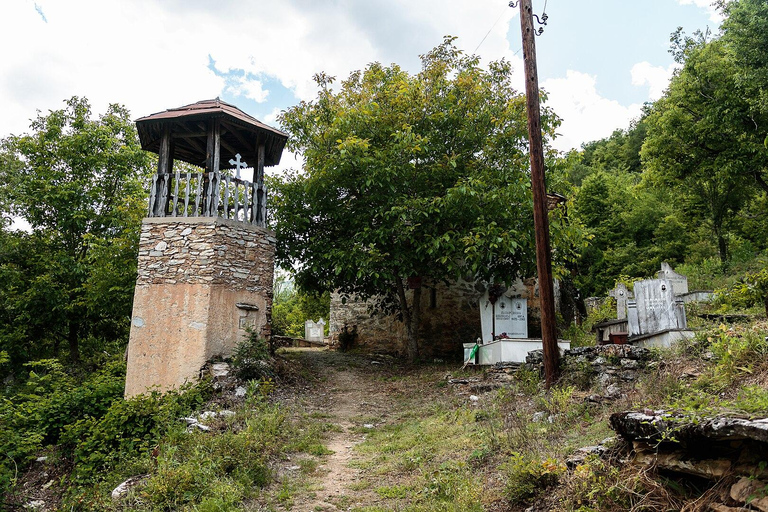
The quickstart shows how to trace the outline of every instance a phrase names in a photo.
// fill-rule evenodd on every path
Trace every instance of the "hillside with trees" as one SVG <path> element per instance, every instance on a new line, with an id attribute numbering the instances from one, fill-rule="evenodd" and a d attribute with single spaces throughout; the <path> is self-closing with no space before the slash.
<path id="1" fill-rule="evenodd" d="M 463 276 L 530 275 L 534 266 L 532 221 L 522 96 L 511 87 L 509 62 L 500 61 L 483 68 L 477 58 L 459 51 L 451 37 L 424 56 L 419 74 L 374 62 L 336 85 L 329 75 L 317 75 L 318 97 L 285 110 L 280 118 L 293 149 L 303 152 L 307 167 L 270 180 L 279 258 L 297 288 L 277 286 L 273 315 L 275 332 L 296 337 L 306 316 L 316 319 L 327 311 L 330 291 L 382 297 L 381 309 L 400 312 L 411 330 L 410 362 L 358 353 L 283 351 L 272 357 L 266 342 L 251 333 L 237 349 L 227 377 L 211 376 L 177 391 L 123 400 L 126 349 L 136 273 L 137 247 L 153 160 L 141 147 L 128 110 L 114 104 L 98 115 L 84 98 L 70 98 L 61 109 L 38 114 L 25 134 L 4 136 L 0 149 L 0 510 L 336 510 L 702 510 L 765 505 L 765 459 L 719 473 L 686 475 L 629 463 L 634 445 L 617 438 L 609 423 L 611 416 L 631 408 L 669 428 L 654 438 L 658 445 L 682 446 L 680 436 L 723 416 L 743 422 L 768 416 L 768 5 L 761 0 L 719 2 L 725 19 L 719 32 L 672 33 L 671 50 L 679 66 L 663 96 L 628 127 L 565 154 L 548 151 L 548 189 L 568 197 L 566 210 L 553 212 L 553 238 L 560 275 L 572 280 L 580 297 L 603 296 L 617 283 L 652 276 L 664 260 L 689 277 L 692 288 L 718 290 L 716 302 L 687 309 L 696 336 L 670 349 L 598 357 L 586 350 L 565 359 L 561 381 L 545 390 L 536 362 L 491 370 L 462 369 L 458 361 L 419 361 L 418 311 L 403 293 L 410 277 L 439 281 Z M 610 301 L 560 332 L 578 347 L 595 348 L 591 326 L 612 314 Z M 558 128 L 557 112 L 544 109 L 545 136 L 551 140 Z M 131 477 L 135 486 L 113 498 L 112 490 Z M 752 482 L 749 493 L 733 497 L 734 486 Z M 626 375 L 609 390 L 603 380 Z"/>

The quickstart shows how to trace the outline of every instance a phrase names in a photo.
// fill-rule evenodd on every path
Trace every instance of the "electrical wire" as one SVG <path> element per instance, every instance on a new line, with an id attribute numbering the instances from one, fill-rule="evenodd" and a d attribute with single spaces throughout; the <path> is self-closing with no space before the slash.
<path id="1" fill-rule="evenodd" d="M 505 5 L 504 9 L 485 35 L 472 53 L 475 54 L 479 48 L 481 46 L 488 36 L 493 29 L 503 16 L 506 11 L 507 7 Z"/>

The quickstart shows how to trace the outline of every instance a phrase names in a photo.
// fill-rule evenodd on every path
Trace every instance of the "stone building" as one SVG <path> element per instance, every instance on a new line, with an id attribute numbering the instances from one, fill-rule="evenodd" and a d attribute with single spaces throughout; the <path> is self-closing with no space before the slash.
<path id="1" fill-rule="evenodd" d="M 463 343 L 470 343 L 481 337 L 480 300 L 486 290 L 486 283 L 458 281 L 448 286 L 439 283 L 435 286 L 426 285 L 421 297 L 420 354 L 424 357 L 437 357 L 459 359 L 463 353 Z M 386 315 L 373 311 L 371 301 L 362 301 L 351 298 L 344 299 L 339 293 L 333 293 L 331 297 L 329 333 L 333 344 L 337 342 L 339 334 L 346 324 L 349 329 L 356 326 L 357 334 L 356 345 L 369 351 L 400 356 L 406 353 L 407 336 L 405 326 L 395 315 Z M 507 289 L 504 295 L 511 298 L 526 298 L 528 306 L 528 333 L 531 338 L 541 337 L 540 314 L 540 301 L 536 279 L 530 278 L 525 280 L 519 280 Z M 561 303 L 557 280 L 555 286 L 556 308 Z M 412 292 L 408 292 L 408 301 L 412 299 Z"/>
<path id="2" fill-rule="evenodd" d="M 203 365 L 212 358 L 229 356 L 250 328 L 264 336 L 270 335 L 275 243 L 274 233 L 266 228 L 266 191 L 263 181 L 264 166 L 277 165 L 287 138 L 285 134 L 261 123 L 233 106 L 215 99 L 161 112 L 136 120 L 142 148 L 158 153 L 158 170 L 152 181 L 147 219 L 143 219 L 138 259 L 138 271 L 129 344 L 125 396 L 129 397 L 154 389 L 165 391 L 196 380 Z M 239 175 L 248 166 L 251 161 L 254 181 L 248 181 Z M 196 166 L 189 170 L 173 169 L 174 159 Z M 228 162 L 230 171 L 221 169 L 221 162 Z"/>

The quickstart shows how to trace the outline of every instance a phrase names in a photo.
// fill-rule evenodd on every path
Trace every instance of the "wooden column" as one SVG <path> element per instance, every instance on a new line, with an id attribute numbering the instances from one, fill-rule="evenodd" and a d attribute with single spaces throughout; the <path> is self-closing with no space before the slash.
<path id="1" fill-rule="evenodd" d="M 523 48 L 524 65 L 526 80 L 526 100 L 530 146 L 531 177 L 533 197 L 537 268 L 541 305 L 541 322 L 546 388 L 550 387 L 556 379 L 559 371 L 559 352 L 557 344 L 553 281 L 551 266 L 551 253 L 548 218 L 548 205 L 544 175 L 544 160 L 540 116 L 539 90 L 537 72 L 534 28 L 531 0 L 520 0 L 520 13 Z"/>
<path id="2" fill-rule="evenodd" d="M 219 191 L 218 174 L 220 162 L 221 128 L 220 119 L 210 119 L 207 129 L 206 162 L 206 175 L 204 187 L 204 216 L 217 216 L 218 195 Z"/>
<path id="3" fill-rule="evenodd" d="M 169 189 L 171 182 L 170 175 L 172 163 L 171 160 L 171 140 L 170 125 L 167 124 L 162 127 L 162 133 L 158 155 L 158 161 L 157 178 L 155 188 L 153 192 L 155 198 L 151 216 L 156 217 L 163 217 L 166 213 L 168 201 Z"/>
<path id="4" fill-rule="evenodd" d="M 265 142 L 263 136 L 259 136 L 257 140 L 257 162 L 254 167 L 253 186 L 254 193 L 252 207 L 252 217 L 251 222 L 256 225 L 261 226 L 265 226 L 266 219 L 265 218 L 266 207 L 265 203 L 266 199 L 263 186 L 264 178 L 265 156 Z"/>

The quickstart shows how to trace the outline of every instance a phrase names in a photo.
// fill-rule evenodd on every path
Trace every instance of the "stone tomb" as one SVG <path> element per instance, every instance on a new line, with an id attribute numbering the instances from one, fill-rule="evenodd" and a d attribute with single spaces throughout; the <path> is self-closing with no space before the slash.
<path id="1" fill-rule="evenodd" d="M 657 278 L 666 280 L 671 284 L 674 295 L 679 296 L 684 295 L 689 293 L 688 280 L 686 276 L 676 273 L 667 262 L 661 262 L 661 270 L 657 274 Z"/>
<path id="2" fill-rule="evenodd" d="M 670 330 L 686 329 L 687 324 L 683 300 L 675 296 L 675 291 L 671 281 L 664 279 L 652 279 L 634 282 L 634 300 L 628 301 L 628 323 L 630 336 L 635 336 L 652 334 Z"/>
<path id="3" fill-rule="evenodd" d="M 483 343 L 493 342 L 493 337 L 506 334 L 506 338 L 517 339 L 524 339 L 528 337 L 527 298 L 511 298 L 503 295 L 497 299 L 495 305 L 491 303 L 487 290 L 480 300 L 482 339 Z"/>
<path id="4" fill-rule="evenodd" d="M 324 339 L 324 330 L 326 323 L 323 318 L 320 318 L 318 322 L 314 322 L 314 321 L 310 319 L 305 321 L 305 340 L 318 343 L 322 343 Z"/>
<path id="5" fill-rule="evenodd" d="M 614 289 L 609 292 L 609 295 L 616 300 L 617 308 L 617 320 L 627 320 L 627 303 L 632 294 L 624 283 L 618 283 Z"/>

